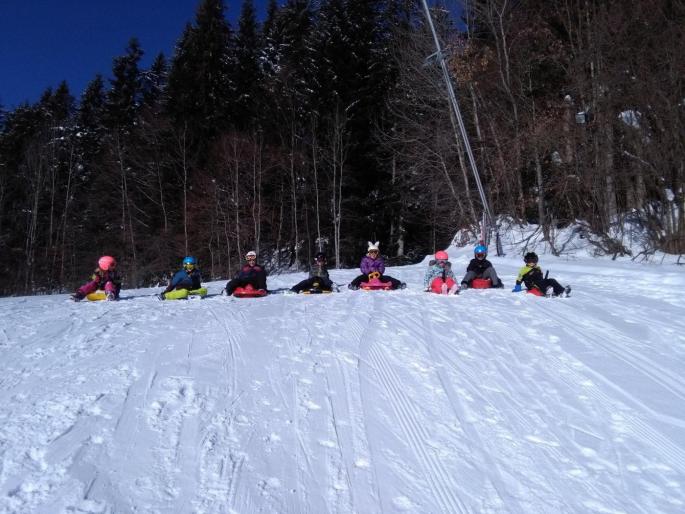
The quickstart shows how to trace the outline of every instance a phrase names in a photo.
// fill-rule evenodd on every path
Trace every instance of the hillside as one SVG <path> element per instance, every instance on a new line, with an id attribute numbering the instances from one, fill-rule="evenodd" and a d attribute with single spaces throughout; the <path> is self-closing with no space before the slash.
<path id="1" fill-rule="evenodd" d="M 75 512 L 104 513 L 372 513 L 385 512 L 448 513 L 675 513 L 685 511 L 685 273 L 678 267 L 576 257 L 572 260 L 542 256 L 541 266 L 573 289 L 569 299 L 546 299 L 510 292 L 521 259 L 513 255 L 492 259 L 507 287 L 503 290 L 469 291 L 452 298 L 420 292 L 425 263 L 387 270 L 409 284 L 405 291 L 304 296 L 273 295 L 262 299 L 240 300 L 216 295 L 226 282 L 209 283 L 209 299 L 161 303 L 152 295 L 160 289 L 123 290 L 120 302 L 71 303 L 66 295 L 0 299 L 0 512 L 8 514 Z M 304 274 L 269 277 L 269 288 L 290 287 Z M 449 251 L 456 270 L 463 273 L 471 249 Z M 332 271 L 333 280 L 343 285 L 356 275 L 355 270 Z"/>

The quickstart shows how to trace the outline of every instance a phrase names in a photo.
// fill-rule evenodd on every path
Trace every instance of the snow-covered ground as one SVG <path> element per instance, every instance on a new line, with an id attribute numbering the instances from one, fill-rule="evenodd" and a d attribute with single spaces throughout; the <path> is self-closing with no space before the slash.
<path id="1" fill-rule="evenodd" d="M 541 266 L 574 290 L 570 299 L 546 299 L 510 292 L 521 258 L 512 254 L 504 258 L 490 257 L 508 287 L 504 290 L 470 291 L 453 298 L 420 292 L 425 263 L 387 270 L 409 284 L 407 290 L 394 292 L 344 292 L 334 295 L 300 296 L 275 295 L 250 301 L 214 296 L 201 300 L 159 302 L 152 294 L 160 289 L 124 290 L 121 302 L 71 303 L 66 295 L 0 299 L 0 513 L 391 513 L 685 513 L 685 272 L 682 267 L 582 258 L 571 260 L 542 256 Z M 462 275 L 472 247 L 450 251 L 455 269 Z M 271 289 L 290 286 L 305 276 L 297 274 L 269 278 Z M 332 271 L 337 283 L 347 283 L 357 271 Z M 216 295 L 225 282 L 209 283 L 210 294 Z"/>

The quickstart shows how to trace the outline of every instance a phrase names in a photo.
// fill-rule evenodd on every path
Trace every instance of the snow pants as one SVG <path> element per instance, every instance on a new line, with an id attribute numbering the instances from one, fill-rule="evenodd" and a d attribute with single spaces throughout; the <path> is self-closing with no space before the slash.
<path id="1" fill-rule="evenodd" d="M 389 276 L 382 275 L 378 278 L 382 282 L 392 282 L 392 289 L 397 289 L 401 287 L 402 282 L 399 280 Z M 358 288 L 362 282 L 367 282 L 369 279 L 367 274 L 363 274 L 356 277 L 350 284 Z"/>
<path id="2" fill-rule="evenodd" d="M 534 284 L 543 294 L 546 293 L 547 288 L 552 287 L 554 296 L 558 296 L 564 292 L 565 288 L 555 279 L 548 278 L 542 280 L 538 283 Z"/>
<path id="3" fill-rule="evenodd" d="M 100 285 L 99 281 L 94 280 L 90 281 L 76 290 L 80 297 L 84 297 L 89 294 L 94 292 L 98 289 Z M 119 298 L 120 286 L 111 281 L 109 281 L 104 284 L 104 288 L 103 288 L 106 293 L 114 292 L 115 298 Z"/>
<path id="4" fill-rule="evenodd" d="M 492 281 L 492 287 L 499 287 L 500 281 L 494 268 L 495 267 L 489 267 L 480 275 L 473 271 L 468 271 L 462 280 L 462 282 L 466 282 L 470 287 L 471 281 L 476 278 L 489 279 Z"/>
<path id="5" fill-rule="evenodd" d="M 256 289 L 266 290 L 266 284 L 260 282 L 263 282 L 256 277 L 252 278 L 243 279 L 239 278 L 233 279 L 227 283 L 225 290 L 228 295 L 232 295 L 236 288 L 241 287 L 245 287 L 249 284 Z"/>
<path id="6" fill-rule="evenodd" d="M 291 290 L 299 293 L 300 291 L 305 290 L 312 289 L 315 283 L 319 284 L 319 289 L 326 290 L 333 290 L 333 284 L 331 280 L 324 277 L 311 277 L 300 282 L 291 288 Z"/>

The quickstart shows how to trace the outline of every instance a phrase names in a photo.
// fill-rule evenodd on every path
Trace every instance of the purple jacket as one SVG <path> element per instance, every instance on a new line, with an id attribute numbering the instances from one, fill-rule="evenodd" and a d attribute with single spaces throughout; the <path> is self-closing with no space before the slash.
<path id="1" fill-rule="evenodd" d="M 360 267 L 362 273 L 367 275 L 372 272 L 376 271 L 383 275 L 385 269 L 384 262 L 383 258 L 379 255 L 376 259 L 373 259 L 367 255 L 362 258 L 361 262 Z"/>

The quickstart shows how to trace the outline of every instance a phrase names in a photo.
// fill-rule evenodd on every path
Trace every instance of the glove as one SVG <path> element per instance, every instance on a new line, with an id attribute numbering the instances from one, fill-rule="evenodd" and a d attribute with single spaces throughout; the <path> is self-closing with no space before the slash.
<path id="1" fill-rule="evenodd" d="M 513 287 L 512 292 L 521 292 L 522 290 L 521 284 L 516 284 L 514 288 Z"/>

